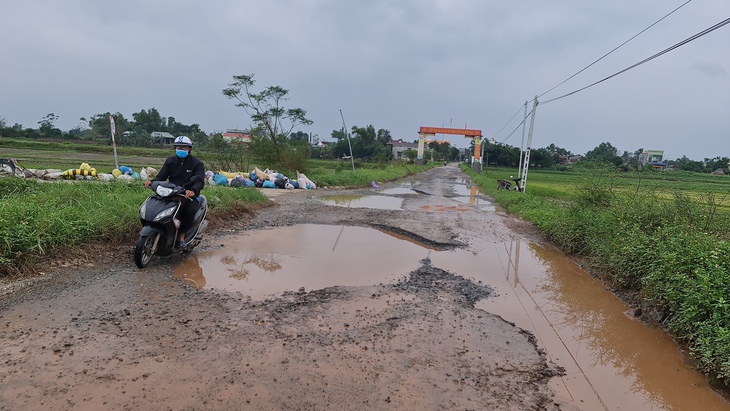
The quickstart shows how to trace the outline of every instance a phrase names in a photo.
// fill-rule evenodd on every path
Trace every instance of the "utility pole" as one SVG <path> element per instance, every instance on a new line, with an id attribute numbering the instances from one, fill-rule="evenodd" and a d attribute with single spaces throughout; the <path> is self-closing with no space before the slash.
<path id="1" fill-rule="evenodd" d="M 528 101 L 525 101 L 524 106 L 523 124 L 522 137 L 520 156 L 518 174 L 518 178 L 521 178 L 523 171 L 523 167 L 522 163 L 525 146 L 525 130 L 527 122 L 527 107 Z"/>
<path id="2" fill-rule="evenodd" d="M 347 132 L 347 129 L 342 111 L 340 108 L 341 119 L 342 118 L 344 132 L 348 142 L 348 144 L 350 151 L 350 158 L 351 160 L 353 173 L 355 173 L 354 158 L 352 153 L 352 149 L 350 140 L 349 135 Z"/>
<path id="3" fill-rule="evenodd" d="M 529 131 L 527 144 L 525 152 L 523 168 L 523 173 L 521 179 L 521 188 L 522 192 L 525 192 L 526 186 L 527 177 L 529 165 L 530 152 L 532 143 L 533 132 L 536 113 L 536 109 L 538 105 L 538 96 L 536 95 L 534 99 Z"/>
<path id="4" fill-rule="evenodd" d="M 116 133 L 116 128 L 114 119 L 113 115 L 109 115 L 111 134 L 114 154 L 115 164 L 115 168 L 117 169 L 119 168 L 117 152 L 116 145 L 115 137 Z"/>

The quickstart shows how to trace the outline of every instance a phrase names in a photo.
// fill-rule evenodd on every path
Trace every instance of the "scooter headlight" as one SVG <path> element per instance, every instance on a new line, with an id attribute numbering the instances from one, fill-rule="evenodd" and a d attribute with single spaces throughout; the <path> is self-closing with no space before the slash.
<path id="1" fill-rule="evenodd" d="M 145 201 L 140 207 L 139 213 L 141 221 L 142 220 L 146 220 L 146 216 L 147 202 Z"/>
<path id="2" fill-rule="evenodd" d="M 176 209 L 176 207 L 169 207 L 161 212 L 156 216 L 155 217 L 153 221 L 157 222 L 172 216 L 174 213 Z"/>

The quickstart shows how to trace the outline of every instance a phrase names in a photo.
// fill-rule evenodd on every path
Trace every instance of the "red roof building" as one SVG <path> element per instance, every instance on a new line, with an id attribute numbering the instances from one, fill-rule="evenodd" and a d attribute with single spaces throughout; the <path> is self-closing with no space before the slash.
<path id="1" fill-rule="evenodd" d="M 229 141 L 241 141 L 247 143 L 251 141 L 251 135 L 242 130 L 226 130 L 222 135 L 223 139 Z"/>

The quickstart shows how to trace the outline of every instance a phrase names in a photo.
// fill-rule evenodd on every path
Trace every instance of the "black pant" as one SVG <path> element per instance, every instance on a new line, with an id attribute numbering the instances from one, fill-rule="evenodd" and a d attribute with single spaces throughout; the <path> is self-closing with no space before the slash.
<path id="1" fill-rule="evenodd" d="M 181 199 L 180 208 L 177 215 L 181 223 L 179 231 L 180 233 L 184 233 L 188 231 L 192 226 L 194 221 L 195 213 L 199 210 L 200 206 L 200 202 L 195 197 L 190 199 Z"/>

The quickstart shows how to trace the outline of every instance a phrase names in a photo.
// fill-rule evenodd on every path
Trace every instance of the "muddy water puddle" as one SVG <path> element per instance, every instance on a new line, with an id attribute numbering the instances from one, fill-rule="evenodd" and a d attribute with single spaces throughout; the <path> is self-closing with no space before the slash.
<path id="1" fill-rule="evenodd" d="M 457 184 L 453 184 L 453 191 L 456 196 L 451 199 L 462 204 L 468 204 L 469 206 L 473 206 L 482 211 L 496 211 L 497 209 L 494 203 L 489 200 L 484 196 L 476 185 L 474 185 L 470 179 L 460 179 L 457 180 Z"/>
<path id="2" fill-rule="evenodd" d="M 565 368 L 566 376 L 552 379 L 550 385 L 561 400 L 582 410 L 730 410 L 730 405 L 711 390 L 703 377 L 687 366 L 678 348 L 669 337 L 660 330 L 648 327 L 631 317 L 627 307 L 598 281 L 556 250 L 531 243 L 517 241 L 507 244 L 482 244 L 476 254 L 463 255 L 458 261 L 449 260 L 450 267 L 498 289 L 499 297 L 478 302 L 477 307 L 498 315 L 534 333 L 540 347 L 546 349 L 549 360 Z M 437 253 L 433 259 L 435 265 L 441 264 Z"/>
<path id="3" fill-rule="evenodd" d="M 299 225 L 268 230 L 253 231 L 243 235 L 227 237 L 221 249 L 190 255 L 174 272 L 175 277 L 187 281 L 200 288 L 211 288 L 241 292 L 258 301 L 272 294 L 280 295 L 284 291 L 296 291 L 303 286 L 308 291 L 336 285 L 352 286 L 394 282 L 419 266 L 419 261 L 426 257 L 430 250 L 374 229 L 348 226 Z"/>
<path id="4" fill-rule="evenodd" d="M 472 250 L 438 251 L 387 233 L 368 228 L 344 226 L 301 225 L 254 232 L 224 238 L 221 249 L 193 254 L 175 269 L 174 275 L 199 287 L 238 291 L 256 300 L 305 287 L 307 291 L 335 285 L 367 285 L 394 282 L 419 266 L 422 259 L 428 257 L 434 266 L 494 287 L 498 295 L 478 302 L 476 307 L 495 314 L 535 334 L 539 347 L 545 349 L 550 362 L 566 369 L 566 376 L 552 378 L 550 385 L 560 401 L 580 410 L 730 410 L 730 405 L 710 389 L 702 376 L 688 367 L 675 344 L 662 331 L 646 326 L 627 315 L 628 308 L 596 280 L 559 252 L 530 242 L 486 243 L 472 244 Z"/>
<path id="5" fill-rule="evenodd" d="M 404 200 L 400 198 L 381 195 L 337 195 L 333 196 L 324 196 L 317 199 L 325 204 L 349 208 L 366 208 L 390 210 L 401 210 L 403 205 Z"/>
<path id="6" fill-rule="evenodd" d="M 390 188 L 381 190 L 380 193 L 386 195 L 415 195 L 419 194 L 415 191 L 409 188 L 401 187 L 397 187 L 393 188 Z"/>

